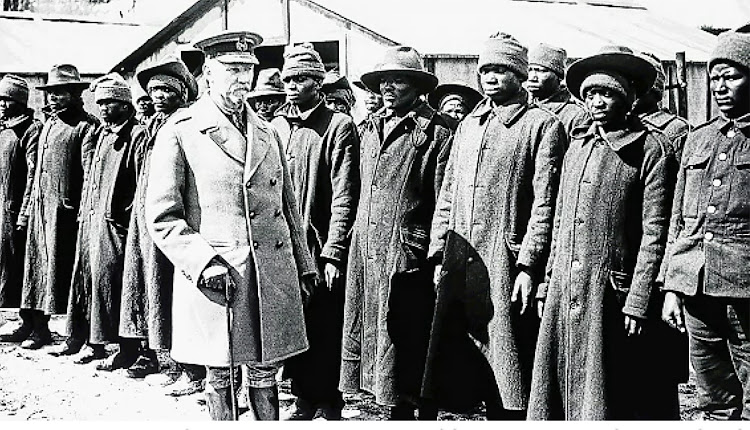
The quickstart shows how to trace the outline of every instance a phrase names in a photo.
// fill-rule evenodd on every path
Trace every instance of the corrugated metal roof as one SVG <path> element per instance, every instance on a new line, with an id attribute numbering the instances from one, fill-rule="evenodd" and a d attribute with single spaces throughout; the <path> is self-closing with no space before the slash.
<path id="1" fill-rule="evenodd" d="M 615 1 L 606 6 L 565 1 L 471 0 L 380 0 L 367 9 L 350 0 L 315 0 L 315 2 L 400 43 L 413 46 L 424 54 L 446 54 L 477 55 L 484 40 L 491 34 L 502 31 L 513 35 L 528 47 L 542 41 L 565 48 L 571 57 L 582 57 L 593 54 L 604 45 L 624 45 L 636 50 L 650 52 L 664 59 L 673 59 L 676 52 L 685 51 L 688 61 L 706 61 L 715 41 L 715 36 L 696 28 L 682 25 L 677 14 L 673 20 L 652 13 L 633 2 L 621 2 L 624 7 L 618 7 Z"/>
<path id="2" fill-rule="evenodd" d="M 114 64 L 122 58 L 123 54 L 132 51 L 159 30 L 159 26 L 148 26 L 123 23 L 100 22 L 68 17 L 36 16 L 30 14 L 10 13 L 0 13 L 0 73 L 36 73 L 49 71 L 52 65 L 62 63 L 73 63 L 82 74 L 106 74 Z"/>

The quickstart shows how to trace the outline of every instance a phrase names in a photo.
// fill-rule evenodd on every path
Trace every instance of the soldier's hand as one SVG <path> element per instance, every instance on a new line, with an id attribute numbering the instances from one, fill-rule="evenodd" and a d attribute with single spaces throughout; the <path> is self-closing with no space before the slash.
<path id="1" fill-rule="evenodd" d="M 542 318 L 544 309 L 545 301 L 545 299 L 537 299 L 536 306 L 537 304 L 537 314 L 540 319 Z"/>
<path id="2" fill-rule="evenodd" d="M 626 315 L 625 316 L 625 327 L 628 336 L 635 336 L 640 334 L 642 330 L 642 323 L 639 319 Z"/>
<path id="3" fill-rule="evenodd" d="M 434 288 L 437 289 L 439 283 L 443 268 L 443 264 L 439 264 L 435 266 L 433 278 Z"/>
<path id="4" fill-rule="evenodd" d="M 198 281 L 198 285 L 209 298 L 213 301 L 223 305 L 232 301 L 234 292 L 234 286 L 229 271 L 228 264 L 218 259 L 213 259 L 203 271 Z"/>
<path id="5" fill-rule="evenodd" d="M 320 280 L 317 274 L 313 274 L 311 275 L 303 276 L 300 281 L 300 285 L 302 296 L 303 304 L 306 305 L 308 304 L 315 288 L 320 282 Z"/>
<path id="6" fill-rule="evenodd" d="M 515 279 L 513 291 L 511 297 L 511 302 L 521 301 L 521 314 L 525 313 L 528 308 L 532 307 L 533 282 L 530 275 L 525 271 L 521 271 Z"/>
<path id="7" fill-rule="evenodd" d="M 665 294 L 662 312 L 662 320 L 668 324 L 671 327 L 678 330 L 683 333 L 685 332 L 684 317 L 684 307 L 682 299 L 677 293 L 669 291 Z"/>
<path id="8" fill-rule="evenodd" d="M 326 283 L 329 290 L 332 290 L 333 288 L 339 281 L 342 277 L 342 271 L 334 264 L 329 262 L 325 264 L 324 270 L 324 274 Z"/>

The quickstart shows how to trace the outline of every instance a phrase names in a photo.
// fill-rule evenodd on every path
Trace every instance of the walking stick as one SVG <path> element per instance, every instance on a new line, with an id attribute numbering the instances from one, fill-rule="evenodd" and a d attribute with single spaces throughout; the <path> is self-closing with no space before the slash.
<path id="1" fill-rule="evenodd" d="M 225 276 L 225 299 L 226 297 L 225 309 L 228 339 L 229 349 L 230 375 L 230 388 L 232 412 L 232 419 L 237 422 L 239 417 L 238 409 L 237 390 L 234 372 L 235 367 L 234 358 L 233 333 L 231 311 L 232 293 L 231 278 L 228 270 Z"/>

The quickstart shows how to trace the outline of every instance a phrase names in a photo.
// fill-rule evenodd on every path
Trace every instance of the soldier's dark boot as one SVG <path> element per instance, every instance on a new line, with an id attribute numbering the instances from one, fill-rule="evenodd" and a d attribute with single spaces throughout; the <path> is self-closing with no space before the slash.
<path id="1" fill-rule="evenodd" d="M 19 316 L 23 323 L 14 331 L 8 334 L 0 335 L 0 342 L 6 342 L 19 343 L 24 341 L 33 333 L 33 324 L 32 315 L 34 311 L 29 309 L 19 309 Z"/>
<path id="2" fill-rule="evenodd" d="M 271 386 L 273 387 L 261 388 L 249 388 L 249 397 L 252 405 L 252 409 L 255 416 L 256 420 L 267 421 L 279 421 L 279 408 L 278 389 L 276 385 Z"/>
<path id="3" fill-rule="evenodd" d="M 49 329 L 48 325 L 50 317 L 42 312 L 40 311 L 33 311 L 32 317 L 33 325 L 33 333 L 21 344 L 21 348 L 34 350 L 42 348 L 44 346 L 52 344 L 52 335 Z"/>
<path id="4" fill-rule="evenodd" d="M 204 393 L 210 417 L 215 421 L 229 421 L 233 420 L 232 407 L 231 390 L 229 387 L 225 388 L 215 389 L 208 384 Z"/>

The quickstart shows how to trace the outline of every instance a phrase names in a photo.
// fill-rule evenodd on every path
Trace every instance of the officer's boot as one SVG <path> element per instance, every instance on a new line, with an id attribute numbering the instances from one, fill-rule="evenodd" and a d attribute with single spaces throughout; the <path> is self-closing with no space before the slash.
<path id="1" fill-rule="evenodd" d="M 207 384 L 204 394 L 205 394 L 206 402 L 211 419 L 215 421 L 229 421 L 233 420 L 231 391 L 231 387 L 216 389 Z"/>
<path id="2" fill-rule="evenodd" d="M 278 389 L 276 385 L 271 386 L 273 387 L 261 388 L 249 387 L 249 395 L 255 417 L 257 420 L 266 421 L 279 421 L 279 408 Z"/>

